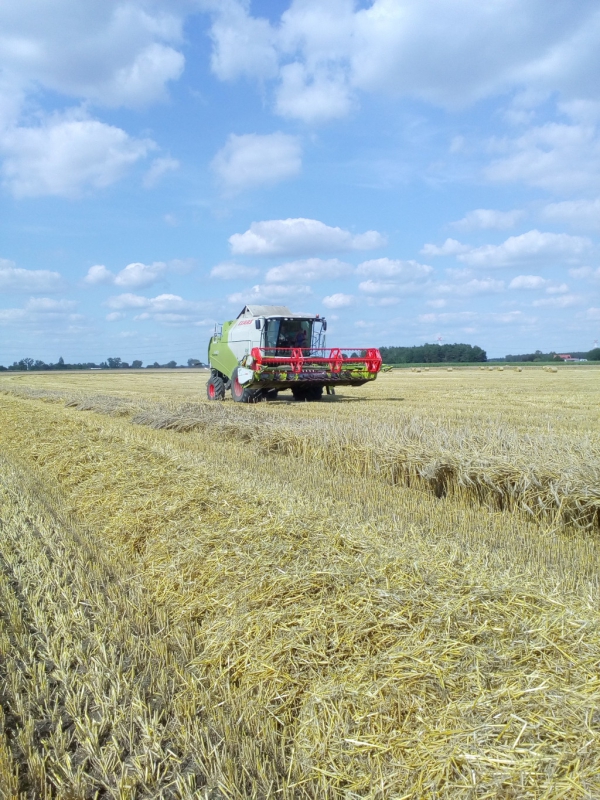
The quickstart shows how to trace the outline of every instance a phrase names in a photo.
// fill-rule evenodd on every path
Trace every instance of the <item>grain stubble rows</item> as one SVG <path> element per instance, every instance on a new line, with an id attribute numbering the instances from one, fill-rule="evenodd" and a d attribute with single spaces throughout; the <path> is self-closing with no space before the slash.
<path id="1" fill-rule="evenodd" d="M 427 486 L 393 486 L 373 469 L 338 467 L 310 451 L 266 447 L 249 434 L 258 417 L 245 415 L 233 432 L 217 416 L 213 438 L 206 414 L 199 431 L 181 435 L 162 428 L 178 407 L 158 408 L 152 399 L 111 395 L 112 400 L 87 399 L 63 395 L 5 396 L 0 401 L 4 461 L 1 469 L 3 718 L 0 764 L 8 796 L 192 797 L 593 797 L 598 795 L 598 665 L 600 650 L 596 545 L 590 531 L 561 531 L 509 509 L 493 512 L 457 492 L 436 500 Z M 310 433 L 312 410 L 298 421 Z M 261 411 L 267 427 L 284 426 Z"/>

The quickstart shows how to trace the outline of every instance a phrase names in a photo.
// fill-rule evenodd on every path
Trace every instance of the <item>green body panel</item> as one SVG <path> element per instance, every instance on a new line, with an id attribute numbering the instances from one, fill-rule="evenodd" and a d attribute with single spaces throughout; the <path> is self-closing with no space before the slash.
<path id="1" fill-rule="evenodd" d="M 223 324 L 222 332 L 220 336 L 213 335 L 209 341 L 208 356 L 209 365 L 230 379 L 235 369 L 238 365 L 238 360 L 228 344 L 228 334 L 235 321 L 230 321 Z"/>

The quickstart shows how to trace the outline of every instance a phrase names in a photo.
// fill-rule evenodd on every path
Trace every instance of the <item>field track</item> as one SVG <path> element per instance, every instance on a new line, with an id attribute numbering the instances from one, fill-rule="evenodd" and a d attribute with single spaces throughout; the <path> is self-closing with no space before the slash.
<path id="1" fill-rule="evenodd" d="M 1 678 L 0 797 L 411 798 L 594 798 L 600 796 L 600 627 L 598 565 L 599 371 L 552 375 L 532 371 L 519 374 L 441 373 L 382 376 L 377 385 L 318 404 L 265 403 L 249 408 L 202 402 L 203 376 L 192 373 L 9 376 L 0 380 L 0 658 Z"/>

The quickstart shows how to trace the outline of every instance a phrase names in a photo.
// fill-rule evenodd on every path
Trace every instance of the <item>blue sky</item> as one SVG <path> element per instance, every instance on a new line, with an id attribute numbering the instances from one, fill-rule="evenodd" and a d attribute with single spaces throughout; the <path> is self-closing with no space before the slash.
<path id="1" fill-rule="evenodd" d="M 326 0 L 255 0 L 105 0 L 99 5 L 70 0 L 6 1 L 0 9 L 0 364 L 27 356 L 52 361 L 104 360 L 110 355 L 147 362 L 203 358 L 214 322 L 233 318 L 248 301 L 285 303 L 295 310 L 327 315 L 330 345 L 408 345 L 436 341 L 478 343 L 492 356 L 538 349 L 588 350 L 600 336 L 600 4 L 590 0 Z"/>

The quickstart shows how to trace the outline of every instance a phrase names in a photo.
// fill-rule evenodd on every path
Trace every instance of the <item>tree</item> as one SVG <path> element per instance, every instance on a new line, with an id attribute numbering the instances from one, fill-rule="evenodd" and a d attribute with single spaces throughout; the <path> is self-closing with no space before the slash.
<path id="1" fill-rule="evenodd" d="M 198 359 L 192 358 L 191 358 L 187 360 L 188 367 L 196 367 L 201 365 L 201 363 Z"/>
<path id="2" fill-rule="evenodd" d="M 34 363 L 34 359 L 30 358 L 24 358 L 18 363 L 21 364 L 26 370 L 30 370 Z"/>
<path id="3" fill-rule="evenodd" d="M 142 367 L 143 362 L 140 360 L 134 360 L 132 363 L 132 368 L 138 369 Z"/>
<path id="4" fill-rule="evenodd" d="M 588 360 L 593 361 L 600 361 L 600 348 L 595 348 L 588 352 L 587 356 Z"/>
<path id="5" fill-rule="evenodd" d="M 176 368 L 177 366 L 177 365 L 176 361 L 172 360 L 166 364 L 166 367 L 171 368 Z"/>
<path id="6" fill-rule="evenodd" d="M 383 359 L 388 363 L 394 364 L 409 363 L 485 362 L 487 358 L 485 351 L 478 346 L 456 343 L 458 344 L 427 344 L 419 346 L 405 347 L 381 347 L 380 351 Z"/>
<path id="7" fill-rule="evenodd" d="M 58 364 L 59 368 L 64 366 L 65 363 L 63 358 L 64 357 L 60 356 L 58 362 Z"/>
<path id="8" fill-rule="evenodd" d="M 121 359 L 122 358 L 117 357 L 107 358 L 108 368 L 112 369 L 116 369 L 120 368 L 122 364 Z"/>

